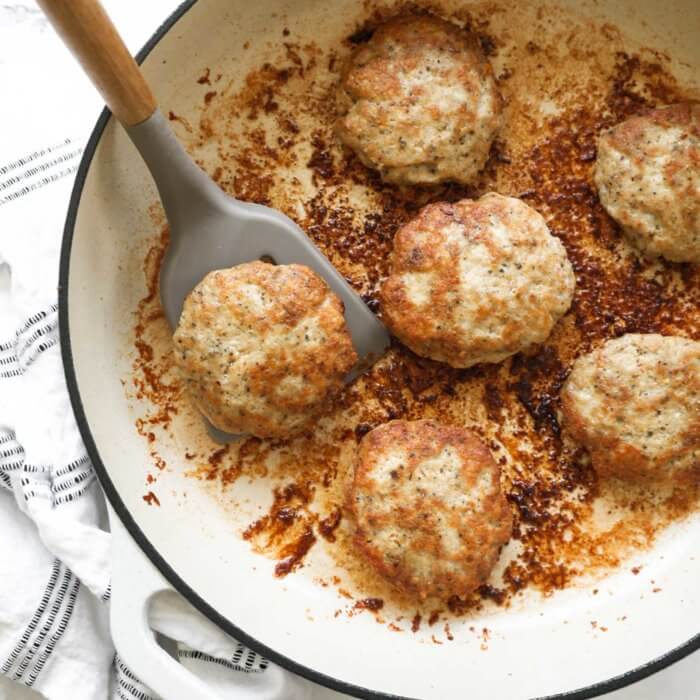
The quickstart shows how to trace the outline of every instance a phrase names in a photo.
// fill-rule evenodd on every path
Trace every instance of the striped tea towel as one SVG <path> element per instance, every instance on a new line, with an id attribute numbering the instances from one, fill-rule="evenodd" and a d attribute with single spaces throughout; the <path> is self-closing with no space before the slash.
<path id="1" fill-rule="evenodd" d="M 55 37 L 31 1 L 0 5 L 0 90 L 14 99 L 4 101 L 0 116 L 0 528 L 2 548 L 0 562 L 0 697 L 14 698 L 19 684 L 33 688 L 50 700 L 98 700 L 109 698 L 149 700 L 153 695 L 115 655 L 109 632 L 110 543 L 104 498 L 75 424 L 64 382 L 57 319 L 57 281 L 60 240 L 72 182 L 87 135 L 101 105 L 79 69 Z M 273 665 L 225 635 L 175 594 L 153 605 L 152 627 L 176 642 L 179 660 L 213 687 L 222 698 L 300 700 L 311 696 L 312 685 Z M 176 6 L 174 0 L 145 2 L 106 2 L 128 40 L 143 42 L 148 32 Z"/>

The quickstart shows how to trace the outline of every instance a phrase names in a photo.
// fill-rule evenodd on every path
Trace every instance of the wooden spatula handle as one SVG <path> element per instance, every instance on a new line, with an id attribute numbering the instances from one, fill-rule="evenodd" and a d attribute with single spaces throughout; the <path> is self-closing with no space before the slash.
<path id="1" fill-rule="evenodd" d="M 115 116 L 126 126 L 133 126 L 146 120 L 156 109 L 155 99 L 139 68 L 98 0 L 37 0 L 39 4 L 65 43 L 79 61 Z"/>

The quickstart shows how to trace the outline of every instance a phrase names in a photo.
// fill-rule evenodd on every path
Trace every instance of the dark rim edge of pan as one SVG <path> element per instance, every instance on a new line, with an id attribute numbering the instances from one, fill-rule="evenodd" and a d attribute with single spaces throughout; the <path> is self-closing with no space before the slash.
<path id="1" fill-rule="evenodd" d="M 400 696 L 375 691 L 338 680 L 302 665 L 268 647 L 245 633 L 213 608 L 182 580 L 155 548 L 138 525 L 118 493 L 103 463 L 91 433 L 82 404 L 74 366 L 70 338 L 68 308 L 68 287 L 70 260 L 74 230 L 84 184 L 94 155 L 111 113 L 106 108 L 101 114 L 91 134 L 80 163 L 72 191 L 61 245 L 59 275 L 59 325 L 63 366 L 70 398 L 80 432 L 105 494 L 124 526 L 143 552 L 172 586 L 203 614 L 230 635 L 277 664 L 315 683 L 359 698 L 391 700 L 411 700 Z M 700 648 L 700 633 L 688 641 L 654 660 L 610 679 L 581 688 L 532 700 L 584 700 L 605 694 L 642 680 L 684 658 Z M 139 65 L 173 26 L 174 26 L 198 0 L 185 0 L 160 26 L 137 54 L 136 59 Z"/>

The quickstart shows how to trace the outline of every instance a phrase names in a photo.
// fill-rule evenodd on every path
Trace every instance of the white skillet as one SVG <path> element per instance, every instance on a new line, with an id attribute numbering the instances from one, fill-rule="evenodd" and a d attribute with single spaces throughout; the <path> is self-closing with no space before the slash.
<path id="1" fill-rule="evenodd" d="M 651 551 L 640 554 L 644 577 L 618 572 L 597 585 L 598 596 L 585 587 L 571 588 L 545 600 L 532 596 L 509 610 L 467 621 L 470 626 L 490 629 L 487 651 L 473 634 L 457 634 L 454 642 L 437 645 L 408 634 L 390 633 L 369 615 L 333 617 L 338 604 L 336 591 L 315 585 L 306 569 L 281 581 L 272 575 L 273 563 L 258 555 L 234 533 L 249 521 L 249 514 L 228 513 L 213 507 L 209 496 L 178 467 L 165 471 L 158 482 L 161 493 L 188 493 L 186 498 L 163 499 L 162 508 L 149 507 L 143 499 L 145 471 L 151 460 L 147 443 L 134 431 L 134 407 L 126 400 L 121 380 L 130 376 L 132 312 L 145 292 L 141 261 L 153 231 L 148 208 L 158 197 L 147 171 L 126 135 L 104 113 L 91 137 L 78 175 L 66 226 L 60 272 L 60 323 L 67 380 L 80 428 L 110 503 L 132 537 L 161 573 L 156 576 L 128 555 L 124 538 L 116 538 L 112 620 L 118 651 L 141 678 L 168 699 L 205 697 L 203 688 L 154 645 L 144 617 L 149 595 L 170 585 L 226 631 L 274 661 L 317 682 L 360 697 L 461 698 L 508 700 L 561 697 L 578 700 L 607 692 L 644 677 L 700 647 L 700 518 L 670 528 Z M 367 11 L 351 0 L 257 0 L 253 3 L 228 0 L 202 0 L 184 5 L 167 20 L 140 54 L 145 74 L 160 103 L 186 117 L 196 115 L 196 79 L 210 65 L 227 75 L 244 76 L 260 57 L 241 48 L 246 41 L 259 46 L 278 37 L 280 16 L 294 34 L 320 40 L 325 36 L 340 36 Z M 697 72 L 700 67 L 697 3 L 619 0 L 571 2 L 579 11 L 623 27 L 635 39 L 668 51 Z M 169 465 L 177 465 L 182 457 L 176 445 L 159 445 Z M 268 502 L 269 488 L 252 484 L 250 499 Z M 608 625 L 605 634 L 591 626 L 592 621 Z M 651 594 L 649 579 L 663 591 Z"/>

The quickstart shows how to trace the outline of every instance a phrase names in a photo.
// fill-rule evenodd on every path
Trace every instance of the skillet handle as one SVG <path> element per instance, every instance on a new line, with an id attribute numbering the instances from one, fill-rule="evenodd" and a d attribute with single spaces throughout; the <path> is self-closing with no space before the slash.
<path id="1" fill-rule="evenodd" d="M 76 57 L 112 112 L 123 125 L 132 126 L 145 121 L 156 110 L 156 101 L 140 70 L 111 21 L 98 0 L 36 0 L 64 42 Z"/>
<path id="2" fill-rule="evenodd" d="M 157 593 L 173 590 L 155 568 L 137 548 L 124 527 L 116 523 L 117 517 L 111 517 L 113 556 L 112 590 L 110 606 L 110 624 L 113 641 L 120 657 L 141 681 L 153 689 L 159 696 L 168 700 L 221 700 L 218 696 L 202 681 L 179 663 L 157 644 L 154 634 L 148 624 L 148 609 L 153 598 Z"/>

